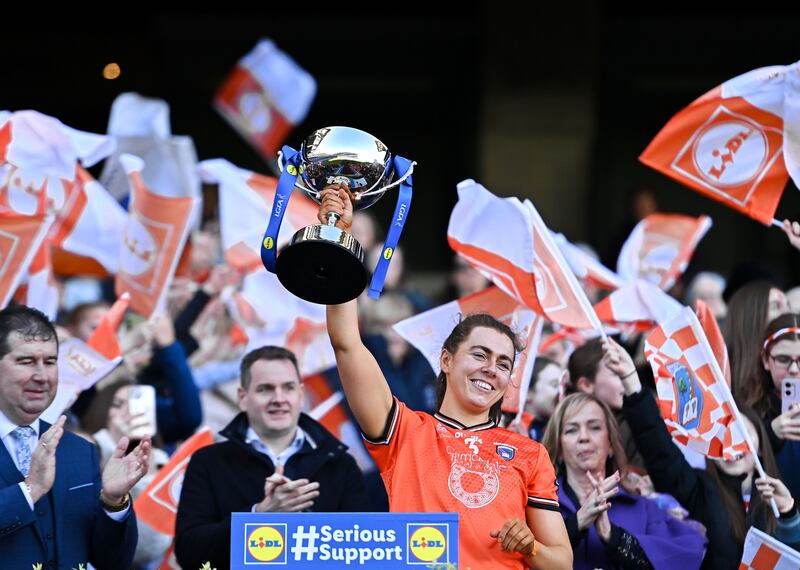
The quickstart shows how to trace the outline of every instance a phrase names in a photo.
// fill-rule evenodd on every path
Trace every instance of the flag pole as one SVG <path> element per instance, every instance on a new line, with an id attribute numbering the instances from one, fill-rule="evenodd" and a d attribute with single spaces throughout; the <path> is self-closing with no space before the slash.
<path id="1" fill-rule="evenodd" d="M 720 369 L 718 361 L 708 345 L 708 341 L 702 328 L 693 311 L 690 310 L 691 317 L 690 321 L 694 334 L 699 338 L 705 339 L 702 345 L 713 374 L 715 376 L 717 384 L 722 387 L 723 394 L 730 406 L 734 416 L 734 425 L 738 424 L 738 428 L 753 457 L 755 467 L 761 478 L 767 477 L 756 451 L 756 448 L 744 423 L 740 412 L 731 392 L 724 375 Z M 770 503 L 774 515 L 776 519 L 780 518 L 780 514 L 774 497 L 771 497 Z M 733 429 L 733 424 L 728 429 Z"/>
<path id="2" fill-rule="evenodd" d="M 783 223 L 775 218 L 773 218 L 770 224 L 770 225 L 776 227 L 781 228 L 783 227 Z"/>

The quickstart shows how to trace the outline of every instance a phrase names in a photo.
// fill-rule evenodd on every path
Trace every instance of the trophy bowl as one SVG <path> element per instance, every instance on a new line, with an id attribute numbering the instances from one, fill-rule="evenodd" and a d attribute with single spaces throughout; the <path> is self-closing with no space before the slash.
<path id="1" fill-rule="evenodd" d="M 300 149 L 300 165 L 295 186 L 319 203 L 322 190 L 332 184 L 346 183 L 349 189 L 354 210 L 367 208 L 376 202 L 386 191 L 400 183 L 403 179 L 393 182 L 395 175 L 391 153 L 381 141 L 366 132 L 351 127 L 333 126 L 316 130 L 304 140 Z M 359 296 L 367 284 L 369 273 L 364 264 L 364 251 L 356 239 L 349 233 L 334 226 L 339 216 L 330 213 L 328 223 L 308 226 L 296 232 L 288 245 L 284 247 L 277 257 L 276 273 L 284 287 L 297 296 L 311 302 L 322 304 L 341 304 Z"/>

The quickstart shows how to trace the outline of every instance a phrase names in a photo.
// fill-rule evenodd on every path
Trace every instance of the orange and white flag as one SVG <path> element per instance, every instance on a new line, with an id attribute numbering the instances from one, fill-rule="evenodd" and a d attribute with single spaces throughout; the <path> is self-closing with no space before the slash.
<path id="1" fill-rule="evenodd" d="M 677 279 L 685 270 L 699 242 L 711 227 L 713 221 L 707 216 L 702 215 L 697 218 L 678 214 L 665 214 L 657 213 L 648 216 L 637 224 L 621 248 L 617 263 L 617 273 L 626 282 L 642 279 L 651 283 L 666 291 L 670 289 Z"/>
<path id="2" fill-rule="evenodd" d="M 721 370 L 729 387 L 731 386 L 731 374 L 727 347 L 717 321 L 713 314 L 706 304 L 706 303 L 698 299 L 696 302 L 696 310 L 697 318 L 704 332 Z"/>
<path id="3" fill-rule="evenodd" d="M 210 428 L 202 428 L 183 443 L 171 457 L 168 463 L 161 468 L 155 477 L 133 503 L 137 518 L 143 521 L 157 531 L 170 536 L 174 536 L 176 516 L 185 472 L 192 454 L 199 449 L 214 443 L 214 439 Z"/>
<path id="4" fill-rule="evenodd" d="M 662 129 L 639 157 L 641 162 L 701 193 L 757 220 L 766 225 L 770 224 L 789 176 L 800 186 L 800 62 L 787 66 L 773 66 L 755 69 L 727 81 L 701 96 L 673 117 Z"/>
<path id="5" fill-rule="evenodd" d="M 49 245 L 79 256 L 92 258 L 98 262 L 110 273 L 116 272 L 118 265 L 118 253 L 127 213 L 86 170 L 77 164 L 73 165 L 73 174 L 70 179 L 51 176 L 42 177 L 28 174 L 17 166 L 7 163 L 0 166 L 0 213 L 11 213 L 32 215 L 41 210 L 43 205 L 46 210 L 57 215 L 47 238 Z"/>
<path id="6" fill-rule="evenodd" d="M 59 210 L 56 220 L 48 238 L 52 246 L 62 249 L 80 256 L 92 258 L 102 265 L 110 274 L 116 273 L 119 268 L 119 255 L 128 214 L 117 201 L 84 168 L 77 166 L 75 181 L 61 180 L 64 190 L 64 204 Z"/>
<path id="7" fill-rule="evenodd" d="M 744 541 L 743 557 L 738 570 L 797 570 L 800 566 L 800 552 L 793 549 L 764 532 L 754 527 L 750 527 Z"/>
<path id="8" fill-rule="evenodd" d="M 25 304 L 38 310 L 45 314 L 51 321 L 55 321 L 60 303 L 60 294 L 54 277 L 49 238 L 46 237 L 33 259 L 28 269 L 28 274 L 25 287 Z"/>
<path id="9" fill-rule="evenodd" d="M 657 401 L 667 428 L 675 440 L 708 457 L 722 457 L 729 459 L 750 451 L 747 437 L 738 424 L 738 410 L 712 350 L 701 326 L 692 310 L 684 306 L 680 312 L 660 324 L 645 340 L 645 355 L 651 366 L 656 381 Z"/>
<path id="10" fill-rule="evenodd" d="M 250 271 L 263 268 L 260 252 L 265 225 L 271 213 L 278 179 L 239 168 L 224 159 L 202 161 L 199 166 L 200 174 L 204 182 L 218 184 L 220 227 L 222 245 L 228 264 L 243 271 Z M 295 232 L 309 225 L 318 224 L 317 215 L 320 206 L 301 192 L 296 192 L 289 201 L 278 239 L 278 248 L 288 243 Z"/>
<path id="11" fill-rule="evenodd" d="M 165 553 L 163 558 L 159 565 L 157 566 L 158 570 L 182 570 L 177 561 L 177 559 L 174 551 L 175 547 L 175 543 L 173 538 L 173 542 Z"/>
<path id="12" fill-rule="evenodd" d="M 60 415 L 74 403 L 80 393 L 86 390 L 101 380 L 114 370 L 122 361 L 121 354 L 110 359 L 92 349 L 89 345 L 76 338 L 72 337 L 60 343 L 58 359 L 58 388 L 55 398 L 48 408 L 43 412 L 41 418 L 50 423 L 55 423 Z"/>
<path id="13" fill-rule="evenodd" d="M 309 416 L 318 421 L 333 435 L 348 446 L 348 451 L 356 461 L 363 474 L 378 470 L 364 445 L 360 430 L 347 411 L 343 393 L 332 389 L 325 373 L 317 373 L 303 377 L 304 390 L 309 408 Z"/>
<path id="14" fill-rule="evenodd" d="M 621 287 L 597 303 L 594 307 L 599 319 L 604 323 L 627 332 L 646 332 L 668 319 L 681 310 L 682 305 L 663 291 L 651 283 L 638 279 Z"/>
<path id="15" fill-rule="evenodd" d="M 53 220 L 52 216 L 43 214 L 32 216 L 6 214 L 0 216 L 0 307 L 6 307 L 42 245 Z"/>
<path id="16" fill-rule="evenodd" d="M 473 180 L 465 180 L 458 184 L 459 199 L 451 214 L 448 229 L 448 241 L 452 249 L 506 293 L 550 320 L 571 327 L 600 329 L 601 325 L 579 283 L 532 203 L 522 203 L 516 198 L 499 198 Z"/>
<path id="17" fill-rule="evenodd" d="M 316 80 L 289 56 L 268 39 L 262 39 L 253 50 L 241 59 L 218 90 L 214 100 L 214 107 L 265 159 L 273 159 L 291 130 L 305 118 L 316 94 Z"/>
<path id="18" fill-rule="evenodd" d="M 31 110 L 27 110 L 5 114 L 0 119 L 0 164 L 11 163 L 28 179 L 36 178 L 41 183 L 47 176 L 73 180 L 75 175 L 75 167 L 79 160 L 84 166 L 89 167 L 111 154 L 115 147 L 114 141 L 109 137 L 77 130 L 65 125 L 56 118 Z"/>
<path id="19" fill-rule="evenodd" d="M 525 349 L 517 356 L 511 381 L 504 397 L 503 410 L 520 414 L 524 405 L 525 397 L 520 398 L 520 394 L 526 394 L 529 384 L 544 319 L 530 308 L 522 305 L 495 286 L 486 289 L 408 318 L 393 325 L 393 329 L 427 359 L 436 375 L 440 370 L 439 359 L 444 342 L 461 317 L 476 313 L 488 313 L 511 327 L 520 337 L 525 344 Z"/>
<path id="20" fill-rule="evenodd" d="M 122 322 L 125 313 L 130 303 L 130 295 L 124 292 L 114 303 L 103 317 L 101 321 L 91 335 L 87 340 L 87 344 L 93 349 L 108 359 L 114 359 L 121 356 L 122 352 L 118 341 L 117 332 Z"/>
<path id="21" fill-rule="evenodd" d="M 141 172 L 144 165 L 143 160 L 131 155 L 123 155 L 119 158 L 128 174 L 132 190 L 132 197 L 122 245 L 119 250 L 120 267 L 116 277 L 115 287 L 117 296 L 127 292 L 131 295 L 131 309 L 148 318 L 155 310 L 163 308 L 167 292 L 188 236 L 195 210 L 199 205 L 199 201 L 193 198 L 164 197 L 151 191 L 142 183 Z"/>
<path id="22" fill-rule="evenodd" d="M 262 269 L 246 276 L 243 281 L 241 299 L 247 302 L 265 325 L 260 327 L 246 326 L 245 331 L 248 338 L 248 351 L 266 345 L 284 346 L 296 355 L 302 377 L 336 366 L 335 358 L 326 327 L 325 306 L 307 302 L 288 292 L 279 282 L 276 275 Z"/>
<path id="23" fill-rule="evenodd" d="M 568 240 L 563 234 L 553 232 L 553 238 L 560 249 L 564 258 L 580 281 L 597 288 L 612 291 L 621 287 L 624 282 L 618 275 L 606 267 L 597 259 Z"/>

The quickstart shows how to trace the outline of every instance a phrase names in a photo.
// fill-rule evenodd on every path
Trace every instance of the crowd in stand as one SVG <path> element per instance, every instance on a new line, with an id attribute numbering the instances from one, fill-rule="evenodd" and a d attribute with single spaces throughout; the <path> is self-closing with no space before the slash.
<path id="1" fill-rule="evenodd" d="M 726 288 L 724 277 L 701 271 L 684 287 L 687 306 L 703 299 L 719 320 L 729 352 L 733 391 L 767 474 L 760 477 L 748 455 L 730 461 L 705 459 L 672 441 L 656 406 L 652 372 L 642 356 L 641 336 L 627 335 L 618 341 L 554 336 L 559 327 L 548 323 L 532 375 L 522 423 L 507 427 L 547 448 L 558 483 L 557 500 L 577 568 L 737 568 L 748 528 L 754 525 L 794 548 L 800 545 L 800 517 L 794 498 L 800 490 L 800 407 L 781 412 L 780 384 L 785 377 L 800 377 L 800 306 L 775 283 L 761 278 Z M 229 297 L 241 284 L 242 275 L 224 263 L 215 228 L 211 225 L 194 233 L 184 269 L 171 286 L 167 311 L 145 320 L 129 312 L 118 332 L 124 363 L 77 399 L 67 413 L 66 429 L 82 435 L 98 447 L 101 466 L 113 458 L 119 442 L 125 438 L 129 451 L 138 445 L 144 417 L 129 412 L 128 403 L 134 385 L 154 386 L 156 429 L 145 472 L 130 488 L 135 499 L 177 447 L 204 424 L 212 427 L 220 443 L 195 454 L 188 468 L 179 507 L 175 540 L 177 559 L 187 570 L 211 561 L 216 568 L 228 567 L 230 513 L 240 511 L 379 511 L 388 509 L 387 494 L 359 440 L 350 441 L 350 450 L 309 415 L 310 405 L 295 355 L 281 347 L 250 348 Z M 479 273 L 457 257 L 436 298 L 409 286 L 400 250 L 396 253 L 380 300 L 357 299 L 360 337 L 385 378 L 397 407 L 438 416 L 442 402 L 438 381 L 425 358 L 392 329 L 393 324 L 442 303 L 482 290 L 490 283 Z M 62 282 L 62 304 L 56 328 L 60 342 L 72 336 L 86 341 L 111 306 L 101 279 L 73 278 Z M 173 540 L 139 520 L 134 568 L 155 569 Z M 374 258 L 380 251 L 379 231 L 372 217 L 357 212 L 352 229 Z M 332 391 L 350 379 L 334 368 L 323 373 Z M 365 430 L 370 447 L 383 430 Z M 774 498 L 779 517 L 768 507 Z M 793 247 L 800 241 L 789 232 Z"/>

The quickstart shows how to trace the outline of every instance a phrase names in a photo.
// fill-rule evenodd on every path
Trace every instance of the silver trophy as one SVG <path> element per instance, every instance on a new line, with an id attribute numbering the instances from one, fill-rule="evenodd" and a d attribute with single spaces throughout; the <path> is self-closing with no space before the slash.
<path id="1" fill-rule="evenodd" d="M 379 140 L 366 132 L 350 127 L 334 126 L 315 130 L 302 144 L 300 150 L 301 158 L 299 172 L 295 186 L 320 204 L 322 190 L 329 185 L 344 183 L 349 187 L 354 210 L 367 208 L 372 205 L 388 191 L 404 182 L 413 172 L 413 162 L 405 172 L 398 175 L 395 171 L 393 158 L 387 147 Z M 290 242 L 277 256 L 276 274 L 284 287 L 297 296 L 311 302 L 323 304 L 340 304 L 355 298 L 364 290 L 370 274 L 364 265 L 364 250 L 351 234 L 336 227 L 338 216 L 330 212 L 327 225 L 319 224 L 308 226 L 295 233 Z M 280 159 L 279 166 L 282 171 L 284 165 Z"/>

